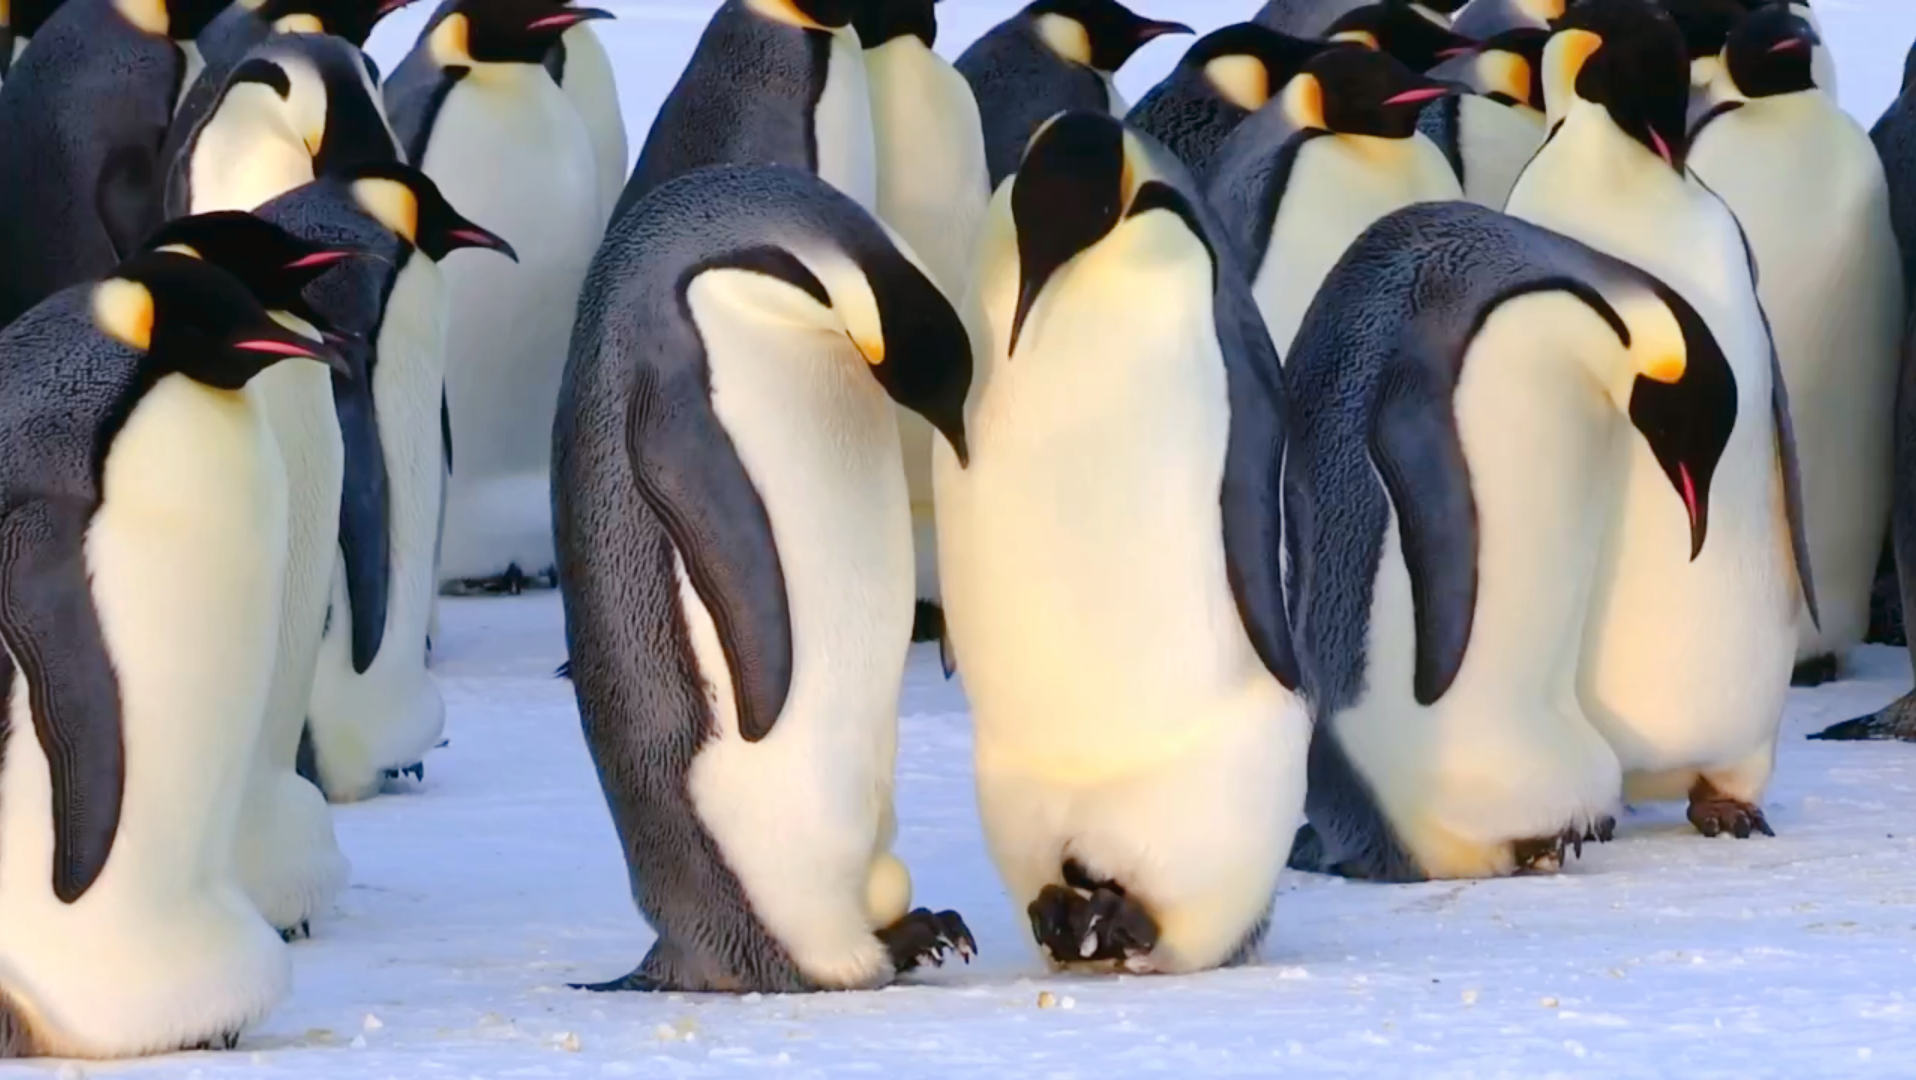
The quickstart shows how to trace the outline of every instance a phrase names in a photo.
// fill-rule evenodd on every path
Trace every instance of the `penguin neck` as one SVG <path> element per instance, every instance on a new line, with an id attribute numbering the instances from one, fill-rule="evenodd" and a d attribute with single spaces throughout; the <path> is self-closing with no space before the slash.
<path id="1" fill-rule="evenodd" d="M 250 84 L 237 87 L 229 93 L 212 119 L 204 126 L 193 148 L 190 167 L 191 214 L 222 210 L 250 210 L 313 179 L 312 152 L 291 126 L 282 103 L 271 89 Z"/>
<path id="2" fill-rule="evenodd" d="M 1602 106 L 1579 100 L 1567 113 L 1557 129 L 1522 174 L 1510 201 L 1510 212 L 1522 216 L 1525 205 L 1557 207 L 1561 215 L 1573 223 L 1594 212 L 1590 209 L 1629 204 L 1651 213 L 1679 212 L 1692 204 L 1694 183 L 1617 126 Z M 1562 224 L 1548 223 L 1561 230 Z"/>
<path id="3" fill-rule="evenodd" d="M 481 63 L 460 64 L 468 69 L 464 80 L 467 84 L 492 89 L 512 91 L 521 91 L 536 87 L 540 82 L 551 83 L 550 77 L 540 65 L 512 63 Z"/>

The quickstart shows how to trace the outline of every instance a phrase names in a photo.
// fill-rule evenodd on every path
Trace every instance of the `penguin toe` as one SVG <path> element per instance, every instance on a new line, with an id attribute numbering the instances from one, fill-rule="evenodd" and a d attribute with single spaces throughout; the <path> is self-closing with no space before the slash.
<path id="1" fill-rule="evenodd" d="M 1045 886 L 1027 908 L 1034 939 L 1057 963 L 1076 962 L 1083 929 L 1090 921 L 1087 898 L 1069 888 L 1053 884 Z"/>
<path id="2" fill-rule="evenodd" d="M 941 967 L 947 955 L 955 951 L 968 959 L 965 942 L 975 950 L 969 931 L 955 912 L 934 913 L 921 907 L 909 913 L 891 926 L 879 931 L 878 936 L 890 952 L 895 970 L 901 974 L 928 964 Z"/>
<path id="3" fill-rule="evenodd" d="M 1700 834 L 1710 839 L 1727 833 L 1738 839 L 1747 839 L 1757 833 L 1774 838 L 1775 834 L 1759 807 L 1737 800 L 1720 797 L 1699 799 L 1693 798 L 1688 810 L 1688 818 Z"/>
<path id="4" fill-rule="evenodd" d="M 955 911 L 947 910 L 939 913 L 935 916 L 944 938 L 954 952 L 967 964 L 978 954 L 978 948 L 975 938 L 960 914 Z"/>
<path id="5" fill-rule="evenodd" d="M 1591 821 L 1586 828 L 1583 838 L 1584 842 L 1608 843 L 1614 839 L 1616 824 L 1615 817 L 1608 815 L 1604 815 Z"/>
<path id="6" fill-rule="evenodd" d="M 1119 888 L 1108 886 L 1097 889 L 1087 903 L 1091 916 L 1089 929 L 1081 944 L 1081 954 L 1085 959 L 1127 961 L 1149 954 L 1157 946 L 1160 930 L 1155 919 L 1143 905 Z"/>
<path id="7" fill-rule="evenodd" d="M 1795 666 L 1792 673 L 1791 685 L 1797 687 L 1816 687 L 1837 681 L 1839 674 L 1838 660 L 1834 654 L 1825 654 L 1803 661 Z"/>
<path id="8" fill-rule="evenodd" d="M 656 992 L 666 988 L 663 985 L 644 975 L 637 970 L 618 979 L 599 983 L 571 983 L 567 984 L 570 989 L 599 993 L 624 992 Z"/>
<path id="9" fill-rule="evenodd" d="M 278 929 L 283 941 L 290 944 L 297 941 L 310 939 L 311 933 L 309 920 L 302 920 L 295 925 Z"/>

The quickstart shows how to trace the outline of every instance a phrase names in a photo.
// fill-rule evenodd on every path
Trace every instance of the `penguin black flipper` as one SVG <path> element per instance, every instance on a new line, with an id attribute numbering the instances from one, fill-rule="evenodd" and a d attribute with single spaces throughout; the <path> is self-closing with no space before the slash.
<path id="1" fill-rule="evenodd" d="M 120 817 L 125 777 L 125 753 L 117 679 L 92 600 L 84 552 L 89 512 L 71 501 L 42 498 L 10 507 L 0 522 L 0 638 L 24 677 L 38 742 L 46 755 L 51 785 L 54 832 L 53 889 L 63 904 L 78 901 L 99 877 L 111 853 Z"/>
<path id="2" fill-rule="evenodd" d="M 1417 129 L 1439 147 L 1461 185 L 1466 183 L 1465 164 L 1461 144 L 1461 111 L 1463 99 L 1461 95 L 1450 95 L 1434 101 L 1419 114 Z"/>
<path id="3" fill-rule="evenodd" d="M 339 536 L 351 616 L 351 649 L 354 672 L 363 675 L 377 658 L 387 624 L 391 563 L 390 490 L 372 390 L 370 345 L 352 342 L 339 348 L 354 369 L 354 378 L 333 374 L 333 396 L 344 449 L 344 469 L 339 525 Z"/>
<path id="4" fill-rule="evenodd" d="M 1273 156 L 1260 152 L 1271 126 L 1286 124 L 1281 111 L 1267 107 L 1239 126 L 1227 140 L 1215 158 L 1212 181 L 1207 194 L 1227 236 L 1232 240 L 1253 276 L 1263 260 L 1294 167 L 1304 146 L 1312 139 L 1330 133 L 1316 128 L 1290 133 Z"/>
<path id="5" fill-rule="evenodd" d="M 141 242 L 159 223 L 159 216 L 154 213 L 160 189 L 158 148 L 134 145 L 120 145 L 108 151 L 102 164 L 96 187 L 96 209 L 102 226 L 117 258 L 124 260 L 140 249 Z"/>
<path id="6" fill-rule="evenodd" d="M 768 513 L 727 432 L 712 410 L 709 389 L 700 373 L 685 370 L 669 372 L 641 364 L 630 404 L 628 450 L 641 497 L 659 518 L 717 632 L 735 688 L 739 734 L 750 743 L 769 734 L 786 701 L 791 683 L 794 657 L 788 596 Z"/>
<path id="7" fill-rule="evenodd" d="M 397 67 L 381 89 L 388 119 L 406 161 L 418 167 L 423 165 L 423 159 L 437 115 L 453 88 L 471 70 L 465 67 L 437 68 L 424 50 L 415 49 Z"/>
<path id="8" fill-rule="evenodd" d="M 1808 547 L 1800 464 L 1795 441 L 1787 388 L 1778 355 L 1772 342 L 1770 351 L 1773 393 L 1771 407 L 1777 445 L 1778 462 L 1784 494 L 1794 564 L 1803 598 L 1813 622 L 1820 627 L 1820 617 Z"/>

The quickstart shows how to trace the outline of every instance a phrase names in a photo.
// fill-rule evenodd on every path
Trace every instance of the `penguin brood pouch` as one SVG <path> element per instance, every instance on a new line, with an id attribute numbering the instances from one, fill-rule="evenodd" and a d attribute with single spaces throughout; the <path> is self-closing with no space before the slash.
<path id="1" fill-rule="evenodd" d="M 893 401 L 922 414 L 961 459 L 966 453 L 963 407 L 972 369 L 969 336 L 938 288 L 855 202 L 812 175 L 791 169 L 726 167 L 698 171 L 663 185 L 618 219 L 588 273 L 552 438 L 555 529 L 572 680 L 586 737 L 629 865 L 633 897 L 658 938 L 636 971 L 595 989 L 764 992 L 877 987 L 916 966 L 975 948 L 958 915 L 910 908 L 910 873 L 891 852 L 897 704 L 914 612 L 911 522 Z"/>

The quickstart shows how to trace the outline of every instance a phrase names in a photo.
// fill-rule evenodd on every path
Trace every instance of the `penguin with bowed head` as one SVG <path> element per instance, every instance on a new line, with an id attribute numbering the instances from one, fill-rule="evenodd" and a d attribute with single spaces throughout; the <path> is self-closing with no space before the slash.
<path id="1" fill-rule="evenodd" d="M 1013 903 L 1025 908 L 1037 946 L 1056 968 L 1174 974 L 1254 961 L 1266 932 L 1284 854 L 1302 813 L 1309 721 L 1300 699 L 1279 574 L 1283 400 L 1280 367 L 1233 254 L 1186 170 L 1168 150 L 1104 112 L 1067 112 L 1039 131 L 1014 178 L 995 195 L 970 298 L 989 334 L 966 413 L 973 444 L 968 464 L 941 446 L 935 460 L 947 634 L 974 710 L 978 799 L 988 845 Z"/>
<path id="2" fill-rule="evenodd" d="M 1370 5 L 1374 0 L 1268 0 L 1253 19 L 1259 24 L 1278 31 L 1301 37 L 1323 37 L 1336 21 L 1352 11 Z M 1422 18 L 1440 27 L 1449 25 L 1452 15 L 1464 6 L 1464 0 L 1424 0 L 1416 3 L 1405 2 L 1404 6 Z"/>
<path id="3" fill-rule="evenodd" d="M 1399 0 L 1382 0 L 1353 10 L 1334 22 L 1324 35 L 1328 40 L 1355 43 L 1390 55 L 1417 72 L 1426 72 L 1448 59 L 1468 54 L 1478 43 L 1453 32 L 1444 23 L 1432 20 L 1415 5 Z"/>
<path id="4" fill-rule="evenodd" d="M 337 268 L 308 290 L 314 304 L 341 330 L 358 338 L 371 374 L 362 384 L 334 380 L 334 399 L 342 432 L 370 432 L 381 456 L 367 462 L 348 454 L 327 620 L 318 650 L 305 729 L 280 730 L 268 752 L 276 769 L 291 770 L 296 766 L 334 802 L 349 802 L 377 795 L 386 776 L 404 769 L 423 774 L 422 757 L 439 741 L 445 705 L 426 667 L 427 639 L 437 586 L 435 564 L 445 459 L 441 423 L 447 317 L 441 262 L 462 248 L 516 257 L 509 243 L 457 213 L 427 176 L 408 165 L 369 164 L 315 181 L 262 205 L 259 215 L 306 239 L 353 245 L 375 255 Z M 348 435 L 349 446 L 369 442 L 365 435 Z"/>
<path id="5" fill-rule="evenodd" d="M 923 263 L 948 300 L 961 300 L 969 280 L 973 248 L 991 194 L 979 108 L 969 86 L 950 63 L 933 51 L 937 30 L 934 0 L 867 0 L 853 19 L 866 61 L 877 169 L 876 211 Z M 912 510 L 917 583 L 913 641 L 937 640 L 941 635 L 931 457 L 935 433 L 930 424 L 906 406 L 896 408 Z"/>
<path id="6" fill-rule="evenodd" d="M 1757 294 L 1752 255 L 1732 210 L 1687 171 L 1687 64 L 1681 35 L 1667 14 L 1646 0 L 1587 0 L 1569 10 L 1545 52 L 1546 96 L 1553 133 L 1520 177 L 1506 212 L 1572 237 L 1651 272 L 1699 312 L 1729 363 L 1738 397 L 1735 426 L 1714 472 L 1710 501 L 1675 505 L 1664 495 L 1672 481 L 1694 487 L 1703 480 L 1694 469 L 1634 446 L 1614 554 L 1595 586 L 1579 676 L 1582 708 L 1618 752 L 1631 802 L 1689 798 L 1688 818 L 1703 835 L 1770 833 L 1759 803 L 1769 780 L 1794 656 L 1799 605 L 1817 617 L 1788 399 Z"/>
<path id="7" fill-rule="evenodd" d="M 0 5 L 0 86 L 4 82 L 13 61 L 23 54 L 31 39 L 59 6 L 62 0 L 8 0 Z"/>
<path id="8" fill-rule="evenodd" d="M 1457 14 L 1450 28 L 1460 35 L 1483 41 L 1517 29 L 1548 30 L 1553 21 L 1561 17 L 1566 7 L 1566 0 L 1470 0 Z"/>
<path id="9" fill-rule="evenodd" d="M 1433 102 L 1420 116 L 1419 131 L 1437 145 L 1456 173 L 1466 199 L 1493 209 L 1501 209 L 1521 172 L 1546 137 L 1543 107 L 1542 62 L 1549 31 L 1521 28 L 1498 34 L 1468 55 L 1444 63 L 1429 74 L 1434 79 L 1457 79 L 1473 91 Z"/>
<path id="10" fill-rule="evenodd" d="M 1798 8 L 1779 3 L 1746 16 L 1729 36 L 1711 93 L 1717 104 L 1692 128 L 1689 167 L 1737 215 L 1759 268 L 1757 286 L 1789 392 L 1803 478 L 1804 512 L 1820 621 L 1799 613 L 1796 683 L 1815 686 L 1838 676 L 1838 658 L 1862 641 L 1869 622 L 1871 593 L 1888 521 L 1894 405 L 1905 317 L 1904 281 L 1890 213 L 1890 193 L 1880 157 L 1862 128 L 1813 83 L 1812 54 L 1819 38 Z"/>
<path id="11" fill-rule="evenodd" d="M 581 22 L 610 15 L 545 0 L 462 0 L 406 58 L 386 85 L 386 103 L 408 160 L 434 179 L 449 202 L 512 244 L 520 261 L 466 259 L 443 267 L 450 313 L 446 383 L 453 461 L 446 501 L 440 572 L 442 586 L 469 592 L 517 592 L 531 584 L 550 584 L 553 565 L 550 420 L 564 366 L 581 282 L 604 232 L 593 143 L 578 113 L 542 65 L 560 36 Z"/>
<path id="12" fill-rule="evenodd" d="M 867 18 L 879 18 L 885 0 L 724 0 L 704 31 L 688 65 L 660 107 L 613 214 L 614 221 L 657 186 L 695 169 L 715 165 L 782 165 L 814 173 L 870 210 L 876 207 L 878 179 L 867 66 L 853 16 L 868 9 Z"/>
<path id="13" fill-rule="evenodd" d="M 1639 446 L 1668 469 L 1659 496 L 1677 510 L 1694 505 L 1695 533 L 1669 538 L 1682 556 L 1707 543 L 1711 479 L 1738 413 L 1730 367 L 1695 310 L 1660 280 L 1574 241 L 1470 203 L 1406 207 L 1366 230 L 1327 279 L 1300 330 L 1284 369 L 1294 417 L 1285 476 L 1295 626 L 1301 670 L 1316 725 L 1310 756 L 1309 819 L 1323 846 L 1321 870 L 1388 882 L 1554 870 L 1588 839 L 1609 840 L 1622 777 L 1617 756 L 1576 703 L 1579 646 L 1629 470 L 1628 447 Z"/>
<path id="14" fill-rule="evenodd" d="M 629 866 L 635 902 L 659 938 L 632 974 L 592 989 L 760 992 L 871 988 L 975 945 L 957 914 L 910 909 L 911 875 L 891 852 L 897 704 L 911 629 L 912 554 L 909 506 L 892 402 L 921 411 L 961 457 L 972 350 L 963 324 L 928 275 L 848 196 L 798 169 L 719 167 L 670 181 L 616 222 L 588 277 L 555 432 L 554 501 L 571 670 L 586 735 Z"/>
<path id="15" fill-rule="evenodd" d="M 1 332 L 0 525 L 6 562 L 0 620 L 10 721 L 0 756 L 0 918 L 9 931 L 0 938 L 0 1054 L 105 1058 L 234 1045 L 240 1030 L 264 1016 L 286 991 L 291 971 L 283 944 L 242 892 L 231 865 L 241 797 L 272 669 L 288 501 L 267 423 L 243 388 L 281 360 L 339 362 L 325 347 L 275 323 L 237 280 L 210 262 L 158 252 L 129 259 L 100 282 L 63 289 Z"/>
<path id="16" fill-rule="evenodd" d="M 1436 145 L 1417 131 L 1420 114 L 1431 101 L 1456 92 L 1455 86 L 1420 77 L 1386 53 L 1344 47 L 1321 53 L 1287 84 L 1280 96 L 1238 127 L 1219 151 L 1208 194 L 1226 233 L 1249 258 L 1253 291 L 1273 342 L 1283 355 L 1320 284 L 1351 242 L 1376 219 L 1414 202 L 1453 200 L 1463 196 L 1456 174 Z"/>
<path id="17" fill-rule="evenodd" d="M 1063 110 L 1093 110 L 1122 116 L 1129 110 L 1113 83 L 1113 74 L 1143 46 L 1164 35 L 1194 33 L 1186 24 L 1145 18 L 1114 0 L 1036 0 L 968 46 L 955 65 L 976 95 L 983 121 L 991 183 L 994 189 L 1016 170 L 1027 145 L 1039 127 Z"/>
<path id="18" fill-rule="evenodd" d="M 1274 97 L 1313 57 L 1334 45 L 1318 40 L 1293 37 L 1252 23 L 1240 23 L 1224 27 L 1198 40 L 1168 76 L 1143 96 L 1126 117 L 1126 122 L 1155 138 L 1178 156 L 1200 182 L 1207 178 L 1218 149 L 1235 128 Z"/>
<path id="19" fill-rule="evenodd" d="M 193 76 L 198 56 L 189 42 L 223 5 L 213 0 L 67 0 L 35 35 L 33 49 L 13 64 L 0 94 L 0 269 L 0 327 L 62 288 L 99 278 L 136 249 L 145 235 L 161 222 L 162 180 L 158 155 L 176 103 Z"/>

